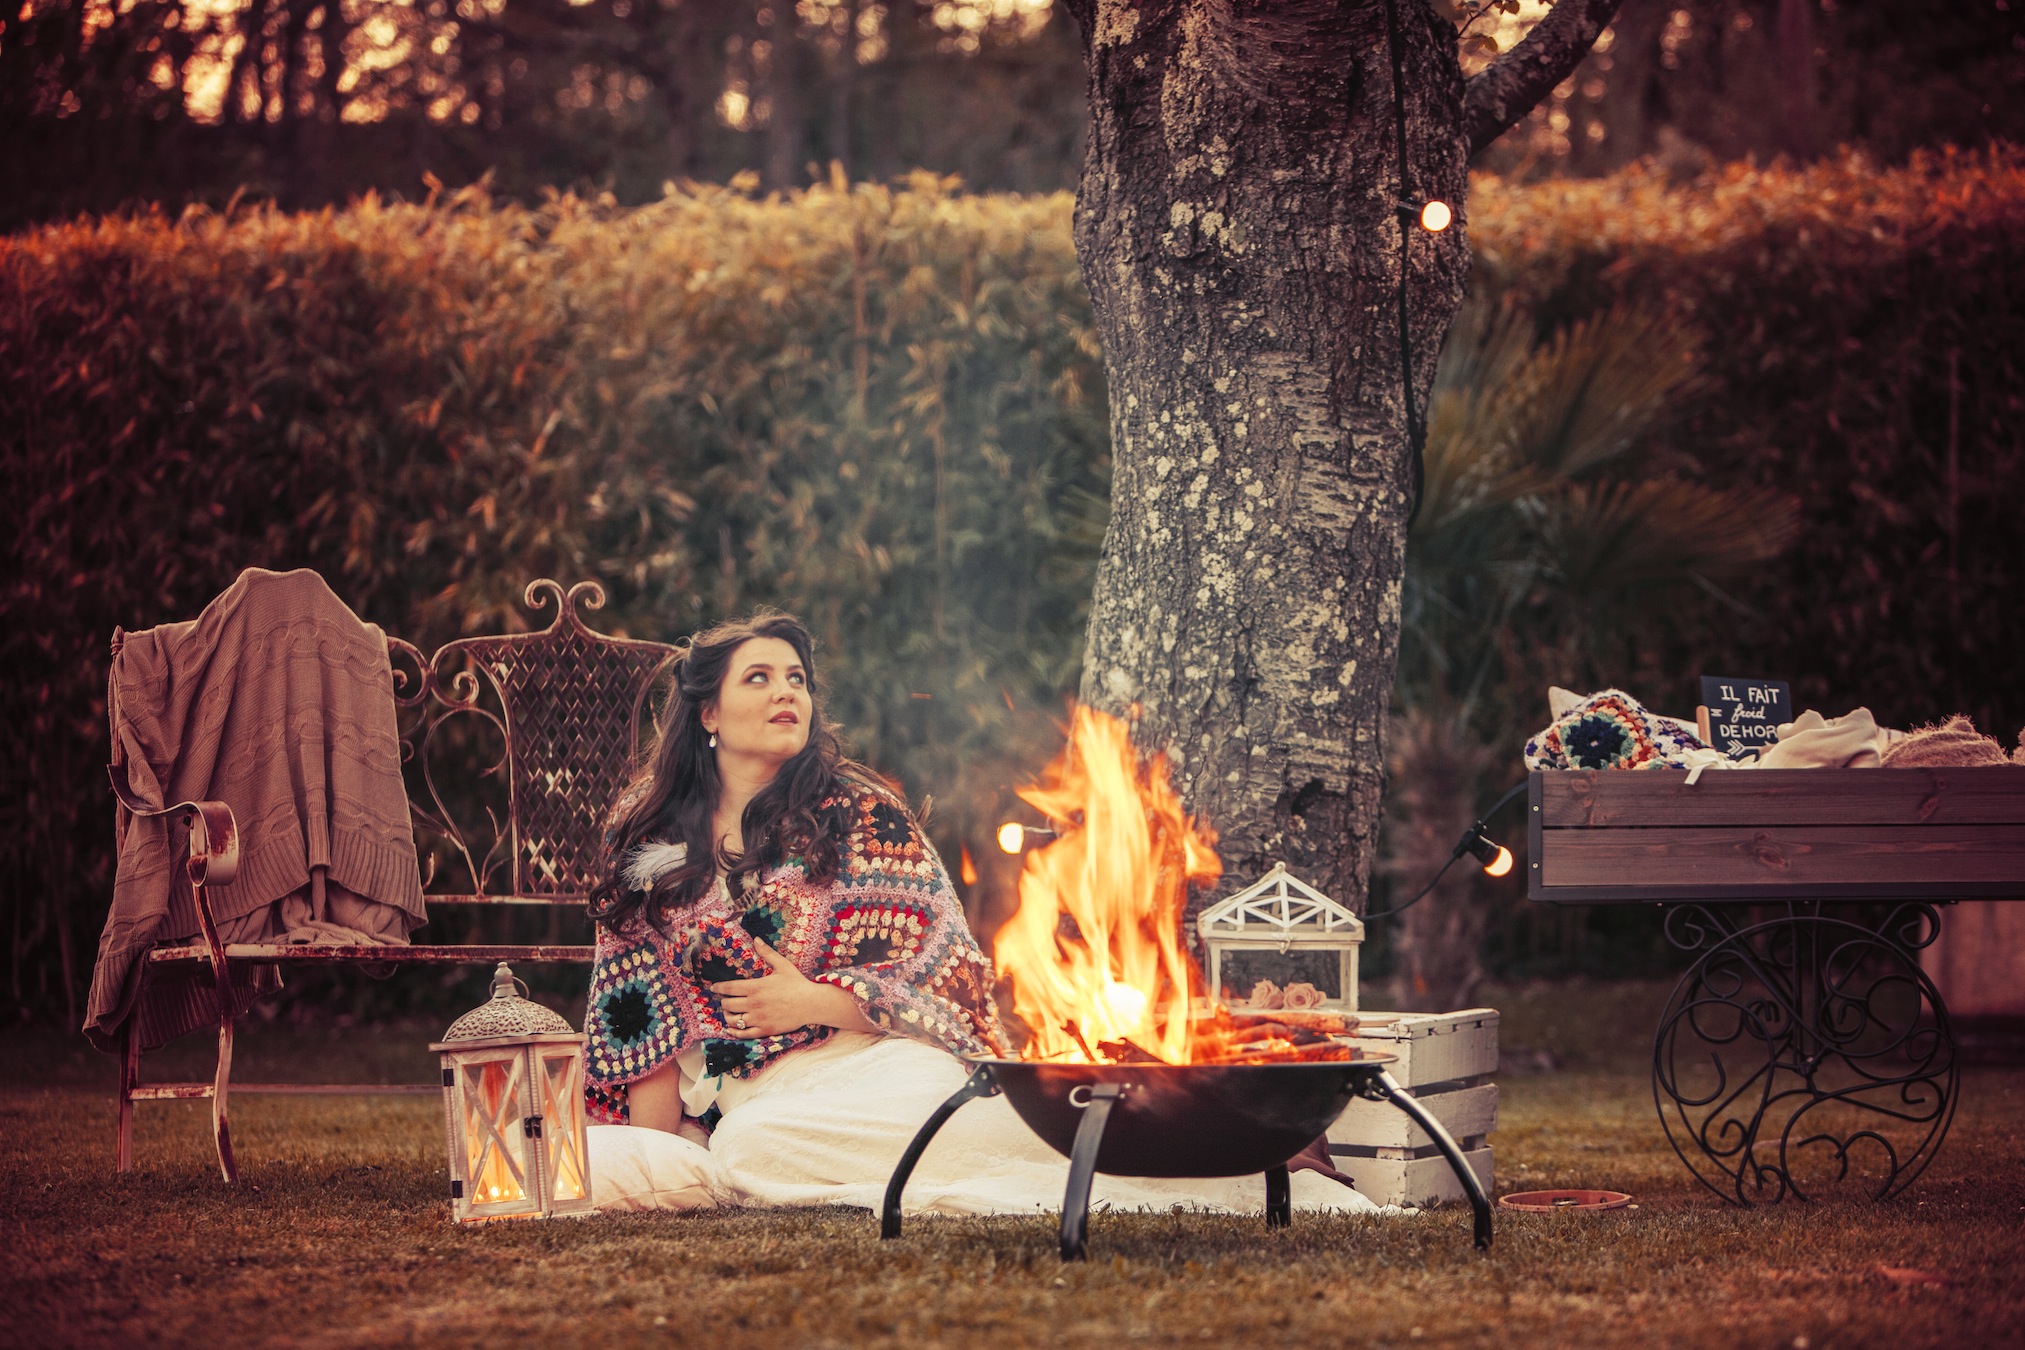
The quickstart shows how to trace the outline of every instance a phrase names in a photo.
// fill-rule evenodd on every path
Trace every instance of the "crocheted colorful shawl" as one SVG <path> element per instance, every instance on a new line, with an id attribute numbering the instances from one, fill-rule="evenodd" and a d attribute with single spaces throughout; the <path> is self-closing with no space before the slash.
<path id="1" fill-rule="evenodd" d="M 709 983 L 768 974 L 753 940 L 761 938 L 811 978 L 849 991 L 875 1026 L 961 1054 L 1001 1053 L 1005 1043 L 992 1000 L 993 969 L 972 938 L 958 898 L 936 853 L 899 803 L 869 789 L 856 788 L 822 805 L 851 821 L 836 879 L 824 885 L 811 883 L 799 859 L 788 859 L 735 902 L 720 884 L 708 898 L 667 914 L 664 934 L 637 915 L 616 932 L 599 925 L 587 1017 L 587 1106 L 592 1119 L 621 1124 L 628 1122 L 627 1085 L 658 1069 L 688 1046 L 702 1046 L 705 1075 L 750 1076 L 782 1055 L 830 1036 L 831 1028 L 811 1027 L 779 1035 L 748 1037 L 731 1033 Z M 667 866 L 680 854 L 660 845 Z"/>

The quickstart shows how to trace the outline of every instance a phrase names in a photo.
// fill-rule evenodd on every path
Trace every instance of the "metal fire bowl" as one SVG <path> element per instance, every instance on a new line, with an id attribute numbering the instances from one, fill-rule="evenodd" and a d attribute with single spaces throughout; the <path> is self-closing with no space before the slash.
<path id="1" fill-rule="evenodd" d="M 1102 1065 L 1041 1063 L 973 1056 L 969 1062 L 988 1071 L 1022 1120 L 1057 1152 L 1069 1158 L 1094 1086 L 1117 1083 L 1124 1089 L 1112 1108 L 1095 1161 L 1095 1171 L 1112 1175 L 1150 1177 L 1246 1176 L 1279 1166 L 1319 1138 L 1366 1082 L 1397 1060 L 1393 1055 L 1370 1054 L 1353 1061 L 1240 1065 Z"/>

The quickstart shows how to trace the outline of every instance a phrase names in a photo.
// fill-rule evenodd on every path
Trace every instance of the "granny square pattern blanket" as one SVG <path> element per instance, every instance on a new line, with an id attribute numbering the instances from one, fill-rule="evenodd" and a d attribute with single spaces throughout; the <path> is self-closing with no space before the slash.
<path id="1" fill-rule="evenodd" d="M 764 940 L 811 978 L 849 991 L 875 1026 L 959 1054 L 1002 1053 L 1004 1040 L 992 999 L 993 971 L 972 937 L 941 861 L 901 805 L 876 791 L 856 786 L 823 806 L 849 822 L 839 875 L 828 884 L 812 884 L 799 858 L 788 858 L 735 901 L 721 885 L 709 897 L 666 915 L 664 932 L 637 915 L 617 931 L 599 926 L 586 1024 L 588 1047 L 587 1106 L 594 1120 L 623 1125 L 628 1119 L 627 1085 L 658 1069 L 691 1045 L 703 1048 L 705 1074 L 747 1078 L 779 1056 L 829 1037 L 831 1028 L 805 1028 L 779 1035 L 748 1037 L 732 1033 L 709 983 L 767 974 L 755 940 Z"/>

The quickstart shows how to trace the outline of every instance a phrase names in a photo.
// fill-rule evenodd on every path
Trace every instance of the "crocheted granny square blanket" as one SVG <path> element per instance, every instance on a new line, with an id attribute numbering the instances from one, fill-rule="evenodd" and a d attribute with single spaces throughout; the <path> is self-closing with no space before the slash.
<path id="1" fill-rule="evenodd" d="M 943 864 L 903 808 L 880 792 L 856 789 L 823 805 L 851 820 L 837 877 L 828 884 L 812 884 L 798 858 L 764 873 L 758 886 L 735 901 L 721 885 L 710 897 L 666 915 L 664 933 L 637 915 L 617 932 L 599 926 L 587 1016 L 587 1107 L 592 1118 L 607 1123 L 628 1123 L 627 1085 L 662 1067 L 688 1046 L 702 1046 L 705 1075 L 749 1076 L 785 1053 L 829 1037 L 831 1028 L 810 1027 L 779 1035 L 741 1036 L 731 1032 L 709 983 L 768 974 L 754 939 L 762 939 L 812 979 L 848 990 L 874 1025 L 961 1054 L 1002 1053 L 1005 1042 L 992 999 L 993 967 L 976 945 Z"/>
<path id="2" fill-rule="evenodd" d="M 1707 749 L 1691 725 L 1653 712 L 1622 690 L 1610 689 L 1587 697 L 1562 714 L 1551 725 L 1528 740 L 1523 750 L 1526 769 L 1640 769 L 1690 766 L 1689 752 Z"/>

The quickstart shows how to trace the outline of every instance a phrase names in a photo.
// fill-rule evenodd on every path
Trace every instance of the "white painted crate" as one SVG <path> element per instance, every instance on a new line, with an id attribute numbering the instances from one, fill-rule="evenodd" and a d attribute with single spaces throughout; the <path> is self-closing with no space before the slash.
<path id="1" fill-rule="evenodd" d="M 1353 1156 L 1334 1157 L 1333 1165 L 1349 1177 L 1358 1192 L 1377 1204 L 1425 1209 L 1464 1198 L 1463 1188 L 1446 1160 L 1437 1155 L 1400 1160 Z M 1494 1194 L 1492 1149 L 1488 1146 L 1465 1151 L 1465 1163 L 1471 1167 L 1488 1194 Z"/>
<path id="2" fill-rule="evenodd" d="M 1403 1112 L 1389 1103 L 1359 1099 L 1354 1100 L 1327 1132 L 1332 1143 L 1378 1151 L 1374 1156 L 1390 1156 L 1390 1151 L 1403 1151 L 1400 1156 L 1432 1148 L 1434 1142 Z M 1498 1087 L 1493 1083 L 1485 1083 L 1444 1092 L 1410 1091 L 1459 1142 L 1487 1137 L 1495 1129 L 1498 1107 Z"/>
<path id="3" fill-rule="evenodd" d="M 1496 1074 L 1498 1063 L 1498 1011 L 1482 1008 L 1449 1013 L 1360 1014 L 1364 1017 L 1394 1016 L 1399 1020 L 1388 1025 L 1359 1027 L 1355 1042 L 1364 1050 L 1395 1055 L 1399 1062 L 1390 1069 L 1393 1077 L 1408 1089 L 1464 1082 Z"/>
<path id="4" fill-rule="evenodd" d="M 1498 1012 L 1487 1008 L 1443 1014 L 1399 1014 L 1394 1024 L 1361 1028 L 1356 1039 L 1361 1048 L 1398 1057 L 1390 1072 L 1450 1132 L 1488 1191 L 1492 1186 L 1493 1158 L 1487 1139 L 1496 1126 L 1498 1095 L 1493 1078 L 1498 1065 Z M 1351 1177 L 1361 1192 L 1377 1203 L 1425 1206 L 1463 1198 L 1463 1188 L 1426 1134 L 1392 1104 L 1361 1100 L 1353 1101 L 1327 1132 L 1333 1164 Z"/>

